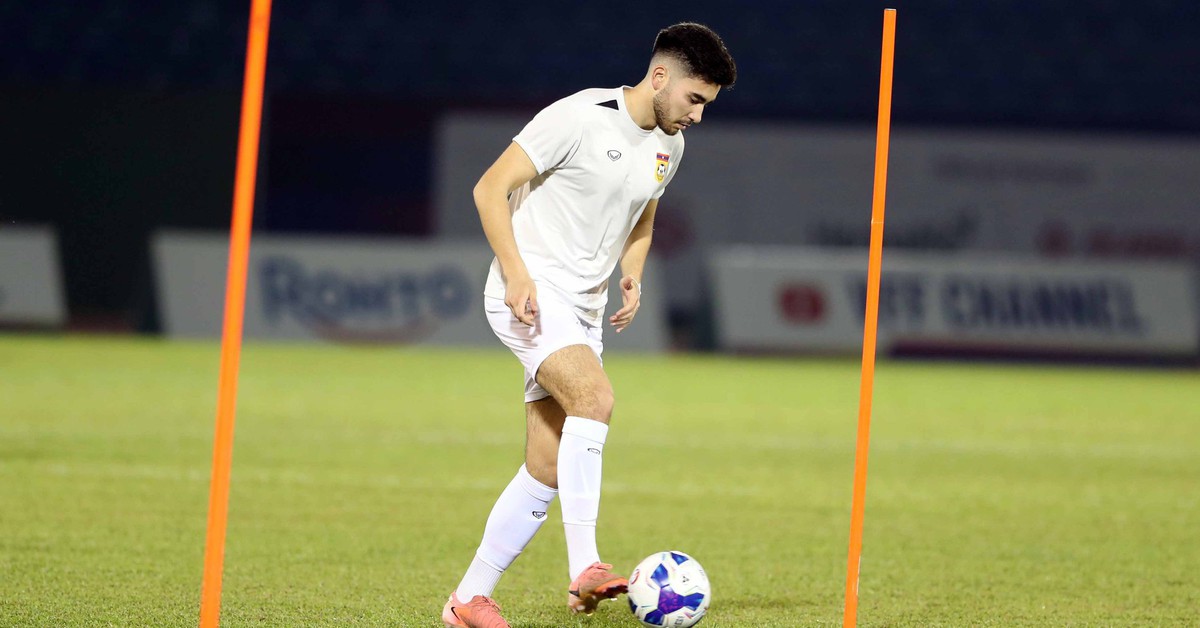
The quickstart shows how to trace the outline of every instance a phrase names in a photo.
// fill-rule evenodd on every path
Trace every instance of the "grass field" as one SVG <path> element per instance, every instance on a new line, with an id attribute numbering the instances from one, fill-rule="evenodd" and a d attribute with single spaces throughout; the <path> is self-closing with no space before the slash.
<path id="1" fill-rule="evenodd" d="M 1200 373 L 1173 371 L 884 362 L 877 375 L 859 619 L 862 626 L 1065 626 L 1198 625 L 1200 604 Z M 522 460 L 523 422 L 519 364 L 505 352 L 249 345 L 243 355 L 223 600 L 223 626 L 438 626 L 440 607 L 472 556 L 491 504 Z M 152 340 L 0 336 L 0 626 L 195 626 L 198 617 L 218 360 L 217 343 L 178 343 Z M 713 581 L 715 600 L 703 627 L 841 625 L 857 405 L 857 361 L 610 355 L 606 363 L 619 398 L 607 449 L 599 541 L 604 558 L 625 571 L 653 550 L 680 549 L 699 558 Z M 514 628 L 637 626 L 622 601 L 582 620 L 565 610 L 566 561 L 556 505 L 547 524 L 495 592 Z"/>

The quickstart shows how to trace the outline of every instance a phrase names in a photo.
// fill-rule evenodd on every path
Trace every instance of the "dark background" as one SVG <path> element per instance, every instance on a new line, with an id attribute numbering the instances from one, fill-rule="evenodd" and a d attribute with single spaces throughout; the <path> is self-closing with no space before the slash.
<path id="1" fill-rule="evenodd" d="M 273 4 L 262 159 L 255 221 L 257 231 L 430 235 L 433 225 L 431 202 L 431 129 L 438 116 L 450 109 L 535 109 L 581 88 L 638 82 L 658 28 L 683 20 L 706 22 L 722 35 L 739 64 L 739 82 L 712 110 L 724 118 L 874 125 L 882 8 L 899 9 L 893 122 L 907 126 L 1083 130 L 1100 135 L 1119 132 L 1196 137 L 1200 132 L 1200 7 L 1176 0 L 1073 2 L 923 0 L 919 2 L 762 2 L 694 1 L 682 6 L 647 3 L 430 3 L 279 0 Z M 52 224 L 59 234 L 72 326 L 152 329 L 147 234 L 160 227 L 228 228 L 249 2 L 198 0 L 156 3 L 115 0 L 91 3 L 0 2 L 0 225 Z"/>

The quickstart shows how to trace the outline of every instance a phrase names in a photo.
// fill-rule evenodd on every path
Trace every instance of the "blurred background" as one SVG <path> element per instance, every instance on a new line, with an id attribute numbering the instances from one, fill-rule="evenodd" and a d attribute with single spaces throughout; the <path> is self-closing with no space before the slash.
<path id="1" fill-rule="evenodd" d="M 707 109 L 659 206 L 639 317 L 624 333 L 604 335 L 606 360 L 621 416 L 605 453 L 604 557 L 622 569 L 663 548 L 696 555 L 715 578 L 711 626 L 835 625 L 841 613 L 871 211 L 883 8 L 898 8 L 891 146 L 861 613 L 862 626 L 1195 625 L 1200 601 L 1200 457 L 1200 220 L 1200 4 L 1180 0 L 748 1 L 524 3 L 274 0 L 248 289 L 222 618 L 234 626 L 429 626 L 477 546 L 481 524 L 522 455 L 521 370 L 485 324 L 481 294 L 491 257 L 470 196 L 475 181 L 537 110 L 582 89 L 637 84 L 659 28 L 690 19 L 720 32 L 739 65 L 738 81 Z M 213 438 L 212 424 L 250 0 L 0 2 L 0 626 L 196 626 Z M 548 524 L 496 591 L 514 627 L 576 626 L 562 606 L 563 530 Z M 634 624 L 615 604 L 588 620 L 593 628 Z"/>
<path id="2" fill-rule="evenodd" d="M 994 355 L 1196 363 L 1200 343 L 1196 270 L 1200 255 L 1200 91 L 1196 4 L 1173 0 L 1069 2 L 724 2 L 697 0 L 682 7 L 561 2 L 551 11 L 493 2 L 419 3 L 294 0 L 274 3 L 246 332 L 249 338 L 494 346 L 478 304 L 489 257 L 469 194 L 475 180 L 537 109 L 583 88 L 635 84 L 642 77 L 657 29 L 684 19 L 706 23 L 722 35 L 739 65 L 739 81 L 706 112 L 703 126 L 687 131 L 687 155 L 659 210 L 645 309 L 617 349 L 853 353 L 859 349 L 870 211 L 882 8 L 899 8 L 880 352 L 898 355 Z M 0 3 L 0 328 L 218 337 L 249 3 L 226 1 L 38 3 Z"/>

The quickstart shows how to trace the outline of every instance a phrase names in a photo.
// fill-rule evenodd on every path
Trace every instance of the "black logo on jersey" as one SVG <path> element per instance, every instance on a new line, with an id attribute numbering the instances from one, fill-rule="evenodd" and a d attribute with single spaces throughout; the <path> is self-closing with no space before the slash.
<path id="1" fill-rule="evenodd" d="M 601 454 L 601 450 L 597 448 L 588 448 L 588 451 L 595 454 L 599 455 Z"/>
<path id="2" fill-rule="evenodd" d="M 539 519 L 539 520 L 545 517 L 546 516 L 546 512 L 540 511 L 533 511 L 531 514 L 533 515 L 535 519 Z"/>
<path id="3" fill-rule="evenodd" d="M 616 150 L 607 150 L 607 156 L 613 161 L 617 161 L 622 157 L 622 153 Z"/>

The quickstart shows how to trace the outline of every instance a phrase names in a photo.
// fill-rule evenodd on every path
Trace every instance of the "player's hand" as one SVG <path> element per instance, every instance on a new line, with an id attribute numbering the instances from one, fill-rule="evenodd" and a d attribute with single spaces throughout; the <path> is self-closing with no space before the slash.
<path id="1" fill-rule="evenodd" d="M 632 275 L 627 275 L 620 280 L 620 284 L 623 301 L 623 307 L 610 317 L 610 322 L 616 329 L 616 333 L 619 333 L 632 322 L 640 306 L 641 287 Z"/>
<path id="2" fill-rule="evenodd" d="M 535 323 L 535 318 L 538 314 L 537 291 L 534 281 L 528 276 L 507 279 L 506 286 L 506 292 L 505 303 L 510 309 L 515 317 L 524 324 L 532 327 Z"/>

